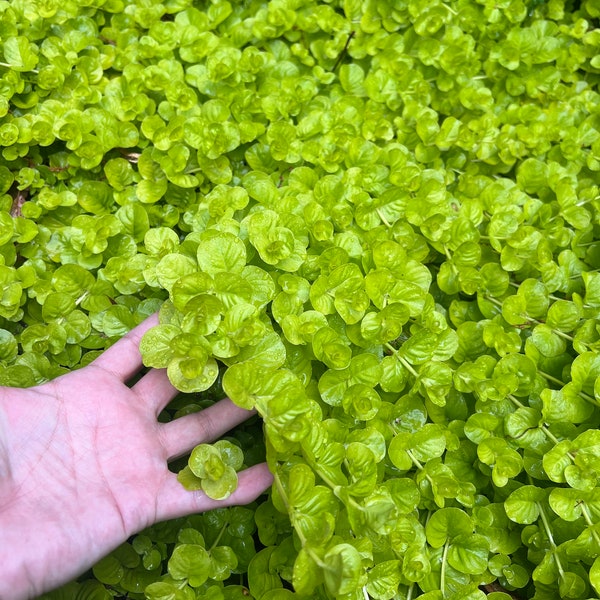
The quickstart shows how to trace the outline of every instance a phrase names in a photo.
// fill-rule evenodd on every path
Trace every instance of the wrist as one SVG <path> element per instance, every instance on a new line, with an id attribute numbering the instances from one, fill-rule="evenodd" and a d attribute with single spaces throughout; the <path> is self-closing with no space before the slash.
<path id="1" fill-rule="evenodd" d="M 26 554 L 24 550 L 29 547 L 28 542 L 23 536 L 24 532 L 18 530 L 20 518 L 17 513 L 18 499 L 18 491 L 15 487 L 11 465 L 9 444 L 7 406 L 10 388 L 0 387 L 0 562 L 2 566 L 2 574 L 0 578 L 0 600 L 23 600 L 34 596 L 25 561 Z"/>
<path id="2" fill-rule="evenodd" d="M 5 411 L 6 395 L 6 388 L 0 387 L 0 510 L 2 506 L 2 489 L 6 482 L 12 480 L 11 473 L 8 444 L 8 434 L 7 419 Z"/>
<path id="3" fill-rule="evenodd" d="M 29 546 L 30 540 L 23 539 L 20 534 L 15 527 L 14 518 L 9 507 L 5 507 L 0 512 L 0 557 L 2 564 L 2 575 L 0 579 L 0 600 L 26 600 L 36 596 L 26 561 L 26 550 Z"/>

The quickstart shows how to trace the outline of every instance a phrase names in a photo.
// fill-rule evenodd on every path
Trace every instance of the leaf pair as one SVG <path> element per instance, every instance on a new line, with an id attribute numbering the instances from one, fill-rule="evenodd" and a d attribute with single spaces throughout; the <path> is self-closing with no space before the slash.
<path id="1" fill-rule="evenodd" d="M 220 440 L 212 444 L 202 444 L 194 448 L 188 461 L 188 465 L 178 473 L 178 480 L 189 490 L 201 490 L 210 498 L 219 500 L 227 498 L 237 487 L 238 480 L 236 472 L 241 469 L 243 462 L 243 452 L 240 447 L 226 440 Z"/>

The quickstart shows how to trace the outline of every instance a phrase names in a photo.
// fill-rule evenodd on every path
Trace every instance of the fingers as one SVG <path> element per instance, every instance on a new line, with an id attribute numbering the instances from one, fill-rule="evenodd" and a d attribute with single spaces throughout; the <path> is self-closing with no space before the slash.
<path id="1" fill-rule="evenodd" d="M 144 333 L 153 326 L 158 325 L 158 315 L 155 313 L 149 317 L 104 352 L 90 364 L 92 365 L 101 368 L 113 374 L 124 382 L 130 378 L 143 366 L 139 346 L 140 341 Z"/>
<path id="2" fill-rule="evenodd" d="M 152 369 L 145 375 L 131 388 L 142 401 L 154 409 L 154 412 L 157 416 L 179 392 L 170 382 L 167 375 L 166 369 Z"/>
<path id="3" fill-rule="evenodd" d="M 248 504 L 257 498 L 272 484 L 273 478 L 265 463 L 251 467 L 238 474 L 238 488 L 227 499 L 218 501 L 210 499 L 201 491 L 187 491 L 177 479 L 175 474 L 170 473 L 157 497 L 157 520 L 161 521 L 185 516 L 217 508 L 238 505 Z"/>
<path id="4" fill-rule="evenodd" d="M 160 425 L 162 443 L 169 460 L 182 455 L 190 451 L 198 444 L 212 441 L 219 438 L 224 434 L 252 416 L 254 412 L 240 408 L 226 398 L 200 412 L 188 415 L 165 424 Z"/>

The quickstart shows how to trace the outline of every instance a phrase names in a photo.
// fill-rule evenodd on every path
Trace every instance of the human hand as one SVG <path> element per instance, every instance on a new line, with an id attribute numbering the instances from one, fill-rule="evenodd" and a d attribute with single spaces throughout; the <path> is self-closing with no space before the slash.
<path id="1" fill-rule="evenodd" d="M 187 492 L 167 466 L 168 461 L 189 451 L 197 444 L 214 440 L 252 415 L 226 399 L 201 412 L 185 416 L 169 423 L 158 423 L 157 415 L 178 392 L 170 383 L 164 370 L 151 370 L 130 388 L 126 384 L 143 366 L 138 346 L 143 333 L 158 322 L 154 315 L 145 321 L 87 366 L 39 386 L 27 389 L 0 388 L 0 565 L 0 600 L 18 600 L 35 597 L 77 576 L 133 534 L 156 522 L 220 507 L 251 502 L 271 484 L 272 478 L 265 464 L 240 472 L 238 489 L 225 501 L 213 501 L 201 492 Z"/>

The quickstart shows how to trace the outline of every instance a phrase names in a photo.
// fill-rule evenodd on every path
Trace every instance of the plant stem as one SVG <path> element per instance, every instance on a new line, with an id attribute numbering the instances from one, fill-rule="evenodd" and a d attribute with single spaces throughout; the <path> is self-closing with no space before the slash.
<path id="1" fill-rule="evenodd" d="M 398 353 L 398 350 L 388 343 L 383 344 L 390 352 L 396 356 L 396 357 L 402 364 L 414 377 L 418 377 L 418 373 L 411 364 Z"/>
<path id="2" fill-rule="evenodd" d="M 9 63 L 4 62 L 0 62 L 0 66 L 2 67 L 13 68 Z M 36 69 L 30 69 L 31 70 L 25 72 L 29 72 L 38 74 L 40 72 Z"/>
<path id="3" fill-rule="evenodd" d="M 557 329 L 551 328 L 552 333 L 572 343 L 574 341 L 574 337 L 567 334 Z M 526 315 L 521 315 L 524 320 L 530 324 L 541 325 L 545 324 L 545 323 L 534 318 Z M 501 309 L 503 305 L 501 301 L 500 301 L 495 298 L 486 295 L 484 298 Z"/>
<path id="4" fill-rule="evenodd" d="M 560 561 L 558 554 L 556 553 L 557 547 L 553 537 L 552 532 L 543 507 L 538 501 L 537 504 L 542 522 L 543 523 L 546 534 L 554 552 L 554 556 L 559 574 L 562 578 L 564 575 L 564 568 Z"/>
<path id="5" fill-rule="evenodd" d="M 379 208 L 377 208 L 376 211 L 381 220 L 384 224 L 386 227 L 391 228 L 392 226 L 390 224 L 386 219 Z"/>
<path id="6" fill-rule="evenodd" d="M 559 330 L 552 328 L 551 327 L 552 333 L 572 343 L 574 341 L 574 337 L 567 334 Z M 531 323 L 538 324 L 544 324 L 543 322 L 533 318 L 527 317 L 527 318 Z"/>
<path id="7" fill-rule="evenodd" d="M 351 41 L 355 35 L 355 31 L 351 31 L 347 39 L 344 47 L 337 58 L 336 62 L 331 70 L 331 72 L 335 72 L 337 68 L 343 59 L 345 55 L 346 54 Z"/>
<path id="8" fill-rule="evenodd" d="M 587 506 L 583 500 L 581 504 L 582 515 L 588 526 L 593 526 L 594 524 L 591 518 L 591 516 L 587 507 Z"/>
<path id="9" fill-rule="evenodd" d="M 89 292 L 87 289 L 85 292 L 78 297 L 75 303 L 77 307 L 89 294 Z"/>
<path id="10" fill-rule="evenodd" d="M 508 394 L 508 398 L 514 403 L 517 408 L 526 408 L 514 395 L 510 394 Z"/>
<path id="11" fill-rule="evenodd" d="M 542 377 L 551 382 L 562 387 L 565 385 L 562 381 L 549 374 L 542 371 L 538 369 L 538 372 Z"/>
<path id="12" fill-rule="evenodd" d="M 422 465 L 418 459 L 416 459 L 410 450 L 407 449 L 406 451 L 413 463 L 418 469 L 422 471 L 423 470 L 423 466 Z"/>
<path id="13" fill-rule="evenodd" d="M 558 300 L 562 300 L 565 298 L 560 298 L 552 294 L 550 294 L 549 293 L 548 298 L 556 301 Z M 509 285 L 510 285 L 515 288 L 518 289 L 520 288 L 520 284 L 517 283 L 512 281 L 509 281 Z"/>
<path id="14" fill-rule="evenodd" d="M 552 534 L 544 509 L 540 502 L 536 502 L 539 512 L 546 534 L 551 545 L 553 549 L 556 549 L 557 547 Z"/>
<path id="15" fill-rule="evenodd" d="M 444 252 L 448 260 L 450 261 L 452 260 L 452 256 L 446 245 L 445 244 L 443 245 L 444 251 Z"/>
<path id="16" fill-rule="evenodd" d="M 445 597 L 445 583 L 446 567 L 447 555 L 449 546 L 448 541 L 446 541 L 443 552 L 442 557 L 441 569 L 440 574 L 440 590 Z"/>
<path id="17" fill-rule="evenodd" d="M 583 500 L 581 503 L 581 508 L 583 517 L 589 527 L 591 531 L 592 536 L 597 544 L 600 545 L 600 537 L 595 529 L 595 525 L 592 520 L 589 510 L 585 502 Z"/>
<path id="18" fill-rule="evenodd" d="M 225 522 L 219 533 L 217 537 L 209 549 L 209 551 L 213 550 L 217 545 L 229 524 L 228 522 Z"/>
<path id="19" fill-rule="evenodd" d="M 541 431 L 545 434 L 548 439 L 556 445 L 560 443 L 560 440 L 551 432 L 546 424 L 539 425 Z M 509 394 L 508 397 L 518 408 L 527 408 L 516 398 L 513 395 Z M 567 452 L 567 456 L 573 461 L 575 461 L 575 456 L 571 452 Z"/>
<path id="20" fill-rule="evenodd" d="M 566 383 L 538 369 L 538 373 L 544 378 L 562 388 L 566 385 Z M 587 401 L 595 405 L 596 406 L 600 406 L 600 403 L 593 397 L 583 391 L 579 391 L 577 394 Z"/>
<path id="21" fill-rule="evenodd" d="M 313 560 L 320 568 L 326 568 L 326 565 L 314 551 L 309 547 L 307 547 L 307 540 L 303 533 L 294 525 L 293 512 L 290 508 L 289 500 L 285 491 L 278 473 L 275 471 L 274 476 L 274 482 L 287 511 L 295 531 L 301 543 L 302 547 Z"/>
<path id="22" fill-rule="evenodd" d="M 560 441 L 553 433 L 549 431 L 549 430 L 545 425 L 544 426 L 543 424 L 542 429 L 544 433 L 555 445 L 561 442 Z M 572 460 L 574 460 L 574 457 L 569 453 L 568 453 Z"/>
<path id="23" fill-rule="evenodd" d="M 560 443 L 561 439 L 560 441 L 550 430 L 545 424 L 541 426 L 541 429 L 546 436 L 551 441 L 556 445 Z M 570 460 L 574 462 L 576 458 L 575 455 L 570 452 L 565 453 L 569 458 Z"/>

